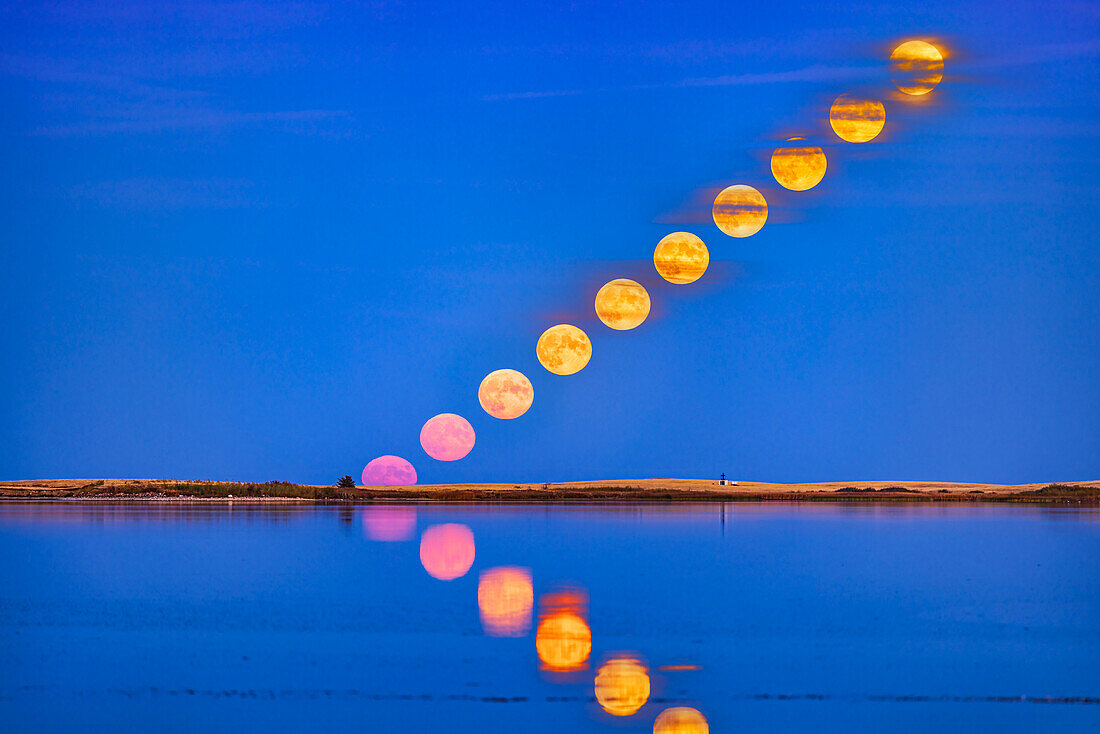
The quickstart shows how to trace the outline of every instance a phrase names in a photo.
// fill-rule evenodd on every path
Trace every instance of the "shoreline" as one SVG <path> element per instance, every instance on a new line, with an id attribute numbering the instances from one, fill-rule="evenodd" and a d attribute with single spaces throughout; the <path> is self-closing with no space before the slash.
<path id="1" fill-rule="evenodd" d="M 344 488 L 276 482 L 256 483 L 128 479 L 0 481 L 0 502 L 26 500 L 107 501 L 354 503 L 383 501 L 404 502 L 629 502 L 676 503 L 710 502 L 945 503 L 1073 504 L 1100 505 L 1100 481 L 998 485 L 972 483 L 879 481 L 835 482 L 790 485 L 752 482 L 724 486 L 713 480 L 671 479 L 617 480 L 560 483 L 424 485 Z"/>

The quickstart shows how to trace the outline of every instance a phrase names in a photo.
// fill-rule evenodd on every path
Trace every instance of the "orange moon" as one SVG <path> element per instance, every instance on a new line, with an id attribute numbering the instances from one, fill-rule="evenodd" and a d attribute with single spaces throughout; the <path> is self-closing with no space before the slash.
<path id="1" fill-rule="evenodd" d="M 633 714 L 647 702 L 651 689 L 647 668 L 634 658 L 616 658 L 610 660 L 600 667 L 594 682 L 595 694 L 598 702 L 605 711 L 616 716 L 628 716 Z"/>
<path id="2" fill-rule="evenodd" d="M 586 333 L 575 325 L 559 324 L 549 328 L 539 337 L 536 347 L 536 351 L 539 362 L 549 371 L 558 375 L 572 375 L 584 368 L 590 360 L 592 352 L 592 345 Z"/>
<path id="3" fill-rule="evenodd" d="M 474 431 L 470 423 L 460 416 L 450 413 L 444 413 L 435 416 L 427 421 L 422 428 L 420 435 L 420 442 L 426 453 L 433 458 L 442 461 L 455 461 L 463 458 L 472 450 L 475 439 Z"/>
<path id="4" fill-rule="evenodd" d="M 528 569 L 512 567 L 497 567 L 482 572 L 479 580 L 478 591 L 478 606 L 483 629 L 487 635 L 497 637 L 512 637 L 521 636 L 530 631 L 534 598 L 531 574 Z"/>
<path id="5" fill-rule="evenodd" d="M 533 400 L 533 386 L 526 376 L 516 370 L 508 369 L 500 369 L 492 372 L 483 379 L 478 390 L 478 399 L 484 410 L 492 416 L 501 419 L 513 419 L 522 415 L 531 407 Z"/>
<path id="6" fill-rule="evenodd" d="M 825 154 L 820 147 L 805 144 L 805 138 L 793 137 L 786 142 L 795 144 L 776 148 L 771 157 L 771 170 L 776 181 L 789 190 L 804 191 L 813 188 L 822 180 L 826 172 L 827 162 Z"/>
<path id="7" fill-rule="evenodd" d="M 696 709 L 689 707 L 673 707 L 661 712 L 654 721 L 653 734 L 709 734 L 709 727 L 705 717 Z"/>
<path id="8" fill-rule="evenodd" d="M 740 238 L 748 237 L 758 232 L 766 222 L 768 214 L 768 205 L 762 194 L 753 187 L 739 184 L 728 187 L 719 193 L 714 202 L 712 214 L 715 224 L 727 235 Z"/>
<path id="9" fill-rule="evenodd" d="M 943 55 L 934 45 L 919 40 L 910 40 L 899 45 L 890 56 L 892 77 L 895 86 L 903 93 L 915 96 L 924 95 L 930 92 L 941 82 L 944 65 Z"/>
<path id="10" fill-rule="evenodd" d="M 591 632 L 586 622 L 575 614 L 568 612 L 561 612 L 549 616 L 541 621 L 536 632 L 536 648 L 539 658 L 548 669 L 556 671 L 568 671 L 580 669 L 588 658 L 591 650 Z"/>
<path id="11" fill-rule="evenodd" d="M 595 309 L 598 316 L 603 323 L 613 329 L 620 330 L 627 330 L 635 328 L 645 321 L 651 309 L 651 302 L 647 290 L 634 280 L 620 278 L 609 282 L 599 289 L 595 301 Z"/>
<path id="12" fill-rule="evenodd" d="M 467 573 L 472 566 L 475 556 L 475 546 L 473 532 L 464 524 L 442 524 L 429 527 L 421 536 L 420 553 L 421 563 L 427 572 L 436 579 L 447 581 L 459 578 Z"/>
<path id="13" fill-rule="evenodd" d="M 836 98 L 830 109 L 830 123 L 835 133 L 843 140 L 855 143 L 868 142 L 877 136 L 882 130 L 885 124 L 886 114 L 884 106 L 880 101 L 853 97 L 846 93 Z"/>
<path id="14" fill-rule="evenodd" d="M 704 274 L 709 265 L 709 252 L 703 241 L 696 235 L 686 232 L 674 232 L 663 237 L 656 246 L 653 257 L 655 268 L 663 279 L 674 284 L 688 284 L 696 281 Z"/>

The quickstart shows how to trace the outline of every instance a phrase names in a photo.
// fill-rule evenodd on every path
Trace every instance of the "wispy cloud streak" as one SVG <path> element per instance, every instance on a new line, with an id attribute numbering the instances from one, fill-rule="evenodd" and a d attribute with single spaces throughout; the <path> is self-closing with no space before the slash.
<path id="1" fill-rule="evenodd" d="M 709 77 L 694 77 L 666 82 L 598 88 L 587 90 L 554 90 L 496 94 L 483 96 L 482 101 L 492 101 L 569 96 L 584 94 L 617 91 L 696 87 L 734 86 L 821 81 L 842 81 L 868 79 L 881 72 L 878 66 L 828 66 L 819 64 L 789 71 L 750 73 Z"/>

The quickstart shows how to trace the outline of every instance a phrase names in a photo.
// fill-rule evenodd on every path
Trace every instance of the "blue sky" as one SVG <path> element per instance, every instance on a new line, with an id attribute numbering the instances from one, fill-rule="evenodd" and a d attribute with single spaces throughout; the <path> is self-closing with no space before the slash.
<path id="1" fill-rule="evenodd" d="M 27 2 L 0 8 L 1 309 L 0 477 L 126 476 L 330 482 L 386 452 L 410 458 L 424 481 L 549 481 L 588 478 L 729 475 L 759 481 L 895 479 L 1019 482 L 1100 478 L 1100 254 L 1096 248 L 1100 16 L 1095 4 L 775 3 L 736 9 L 725 3 L 370 4 L 202 2 Z M 928 104 L 908 104 L 891 96 L 885 60 L 895 41 L 934 37 L 950 50 L 944 81 Z M 809 193 L 784 192 L 767 175 L 771 147 L 792 134 L 817 140 L 830 158 L 826 181 Z M 768 225 L 742 241 L 723 236 L 707 218 L 708 196 L 732 182 L 758 186 L 772 204 Z M 846 91 L 878 91 L 887 103 L 887 131 L 866 146 L 841 143 L 823 118 L 833 97 Z M 590 300 L 603 281 L 633 276 L 651 289 L 655 312 L 639 330 L 612 333 L 595 319 Z M 664 284 L 649 261 L 658 238 L 678 228 L 698 233 L 711 249 L 712 269 L 694 287 Z M 555 377 L 538 366 L 533 345 L 544 327 L 564 321 L 580 324 L 594 339 L 594 359 L 575 377 Z M 521 370 L 535 382 L 535 404 L 520 420 L 498 421 L 481 412 L 475 392 L 482 376 L 502 366 Z M 421 423 L 444 410 L 465 415 L 478 433 L 477 447 L 463 462 L 436 463 L 417 444 Z"/>

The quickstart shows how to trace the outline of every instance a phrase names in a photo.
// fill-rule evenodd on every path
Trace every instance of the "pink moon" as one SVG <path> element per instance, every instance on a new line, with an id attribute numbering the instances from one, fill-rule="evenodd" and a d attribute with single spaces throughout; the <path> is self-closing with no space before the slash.
<path id="1" fill-rule="evenodd" d="M 383 455 L 374 459 L 367 464 L 362 473 L 362 485 L 367 486 L 394 486 L 415 485 L 417 481 L 417 474 L 411 463 L 400 457 L 392 455 Z"/>
<path id="2" fill-rule="evenodd" d="M 405 506 L 380 506 L 365 508 L 362 514 L 363 525 L 366 536 L 371 540 L 392 542 L 409 540 L 413 536 L 416 525 L 416 508 Z"/>
<path id="3" fill-rule="evenodd" d="M 470 422 L 458 415 L 447 412 L 433 417 L 425 423 L 420 433 L 420 442 L 426 453 L 433 458 L 442 461 L 455 461 L 463 458 L 472 450 L 475 440 L 475 434 Z"/>

